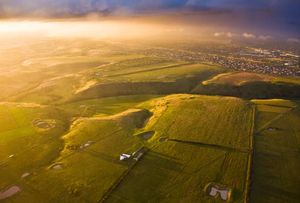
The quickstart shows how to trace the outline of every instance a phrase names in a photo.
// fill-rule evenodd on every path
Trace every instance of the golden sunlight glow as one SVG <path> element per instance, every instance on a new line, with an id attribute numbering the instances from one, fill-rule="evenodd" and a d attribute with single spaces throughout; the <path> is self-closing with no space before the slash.
<path id="1" fill-rule="evenodd" d="M 185 30 L 183 28 L 178 26 L 176 27 L 147 23 L 142 23 L 121 21 L 71 21 L 67 22 L 61 21 L 51 21 L 47 22 L 43 21 L 0 21 L 0 35 L 8 35 L 12 34 L 21 36 L 22 35 L 29 35 L 38 34 L 39 36 L 56 37 L 85 37 L 104 38 L 119 37 L 123 38 L 130 37 L 142 37 L 149 36 L 153 37 L 158 36 L 172 32 L 177 32 L 181 33 Z"/>

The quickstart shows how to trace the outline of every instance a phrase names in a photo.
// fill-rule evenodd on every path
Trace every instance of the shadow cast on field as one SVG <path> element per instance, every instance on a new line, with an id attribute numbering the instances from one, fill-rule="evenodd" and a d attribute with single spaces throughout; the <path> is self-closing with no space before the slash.
<path id="1" fill-rule="evenodd" d="M 263 197 L 269 198 L 273 198 L 277 200 L 277 201 L 280 200 L 283 202 L 298 202 L 300 198 L 300 194 L 298 193 L 289 191 L 273 185 L 261 182 L 254 190 L 256 190 L 256 192 L 253 192 L 257 195 L 252 198 L 252 202 L 255 202 Z"/>

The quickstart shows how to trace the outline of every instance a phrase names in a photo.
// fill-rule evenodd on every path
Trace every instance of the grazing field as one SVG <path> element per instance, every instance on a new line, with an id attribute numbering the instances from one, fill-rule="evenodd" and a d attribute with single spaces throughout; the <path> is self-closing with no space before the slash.
<path id="1" fill-rule="evenodd" d="M 58 107 L 62 109 L 65 111 L 69 114 L 76 117 L 89 117 L 95 115 L 113 115 L 134 107 L 140 104 L 140 103 L 154 98 L 161 97 L 161 95 L 133 95 L 129 96 L 125 96 L 111 97 L 95 99 L 79 101 L 77 102 L 63 104 Z"/>
<path id="2" fill-rule="evenodd" d="M 95 42 L 86 40 L 78 41 L 67 40 L 55 42 L 61 45 L 58 47 L 53 47 L 51 43 L 46 41 L 37 44 L 33 43 L 26 46 L 8 48 L 6 52 L 1 57 L 6 59 L 0 62 L 0 101 L 25 102 L 30 102 L 42 104 L 62 104 L 67 102 L 114 96 L 145 94 L 157 94 L 188 93 L 192 89 L 200 82 L 225 71 L 223 68 L 215 65 L 203 63 L 194 63 L 181 60 L 176 60 L 164 57 L 141 55 L 143 47 L 132 47 L 117 43 Z M 40 47 L 48 47 L 46 50 Z M 1 67 L 7 67 L 7 69 L 1 69 Z"/>
<path id="3" fill-rule="evenodd" d="M 83 118 L 76 121 L 73 124 L 68 134 L 63 136 L 64 143 L 64 147 L 59 156 L 50 164 L 26 182 L 26 186 L 42 194 L 47 201 L 52 202 L 62 201 L 65 202 L 77 202 L 82 201 L 97 202 L 115 181 L 126 171 L 129 166 L 127 163 L 123 163 L 119 161 L 119 155 L 123 152 L 132 153 L 141 145 L 140 140 L 132 136 L 132 130 L 137 127 L 140 127 L 149 114 L 146 110 L 133 109 L 110 117 L 99 117 Z M 17 200 L 25 198 L 20 194 Z M 34 192 L 30 198 L 34 199 Z M 51 197 L 48 201 L 46 197 Z"/>
<path id="4" fill-rule="evenodd" d="M 232 73 L 228 73 L 220 74 L 214 77 L 210 80 L 204 81 L 203 84 L 224 84 L 231 85 L 240 86 L 247 83 L 262 81 L 263 82 L 267 82 L 280 83 L 280 82 L 284 83 L 289 83 L 300 84 L 300 83 L 299 79 L 295 78 L 286 78 L 271 76 L 262 74 L 245 72 L 230 72 Z"/>
<path id="5" fill-rule="evenodd" d="M 281 99 L 285 97 L 299 97 L 299 78 L 282 78 L 251 73 L 228 72 L 221 67 L 203 61 L 185 60 L 187 56 L 178 58 L 176 53 L 165 50 L 166 54 L 153 53 L 153 49 L 145 49 L 144 45 L 129 45 L 125 43 L 105 42 L 90 40 L 53 40 L 9 46 L 1 52 L 0 69 L 0 201 L 13 203 L 26 202 L 48 203 L 57 202 L 175 202 L 234 202 L 238 203 L 251 202 L 299 202 L 299 150 L 300 114 L 299 101 Z M 263 97 L 273 98 L 268 100 L 259 100 Z"/>
<path id="6" fill-rule="evenodd" d="M 256 104 L 257 114 L 255 122 L 255 129 L 257 132 L 262 130 L 265 128 L 275 120 L 276 120 L 282 116 L 286 113 L 293 109 L 296 105 L 294 102 L 288 100 L 276 99 L 271 99 L 269 100 L 251 100 L 252 102 Z"/>
<path id="7" fill-rule="evenodd" d="M 300 170 L 299 156 L 300 136 L 300 112 L 299 103 L 282 100 L 257 100 L 253 101 L 258 105 L 258 110 L 256 124 L 257 125 L 254 142 L 253 182 L 251 196 L 252 202 L 269 202 L 280 203 L 284 202 L 289 203 L 299 202 L 300 198 L 299 192 L 300 182 L 298 171 Z"/>
<path id="8" fill-rule="evenodd" d="M 235 96 L 249 99 L 258 98 L 264 99 L 269 98 L 300 98 L 300 82 L 299 78 L 288 78 L 278 77 L 260 74 L 254 73 L 233 72 L 229 73 L 225 73 L 217 75 L 210 79 L 203 82 L 193 89 L 192 93 L 214 95 Z"/>
<path id="9" fill-rule="evenodd" d="M 52 107 L 42 106 L 31 104 L 1 103 L 0 106 L 0 154 L 0 188 L 3 188 L 20 181 L 22 174 L 29 173 L 27 172 L 33 173 L 38 170 L 58 155 L 63 144 L 60 138 L 66 130 L 68 125 L 66 118 L 62 112 Z"/>
<path id="10" fill-rule="evenodd" d="M 136 71 L 124 74 L 112 75 L 108 75 L 102 74 L 91 77 L 91 80 L 98 82 L 88 88 L 85 88 L 81 91 L 77 91 L 73 98 L 71 100 L 93 99 L 94 98 L 111 97 L 123 95 L 153 94 L 188 93 L 194 88 L 199 81 L 202 81 L 214 75 L 224 71 L 220 68 L 216 66 L 203 64 L 194 64 L 190 65 L 184 64 L 177 64 L 179 65 L 162 66 L 164 67 L 159 66 L 150 70 L 146 70 L 142 67 L 140 67 L 140 71 Z"/>
<path id="11" fill-rule="evenodd" d="M 152 101 L 149 105 L 154 105 L 154 108 L 165 108 L 165 110 L 159 114 L 159 118 L 153 126 L 151 126 L 151 130 L 157 131 L 157 135 L 168 137 L 170 139 L 175 139 L 190 142 L 195 142 L 219 145 L 242 149 L 250 149 L 251 131 L 253 126 L 251 125 L 253 117 L 253 109 L 250 103 L 237 98 L 221 97 L 175 95 Z M 220 123 L 214 121 L 222 119 Z"/>
<path id="12" fill-rule="evenodd" d="M 248 160 L 251 154 L 250 152 L 252 135 L 253 119 L 254 112 L 252 106 L 242 100 L 234 98 L 230 98 L 184 95 L 174 95 L 152 100 L 140 105 L 149 108 L 154 114 L 143 129 L 145 131 L 154 131 L 155 135 L 149 140 L 147 144 L 150 150 L 140 162 L 130 172 L 124 180 L 108 198 L 108 202 L 122 202 L 123 200 L 137 202 L 194 202 L 198 200 L 209 202 L 215 202 L 217 200 L 208 196 L 204 191 L 207 184 L 214 182 L 223 184 L 232 189 L 231 201 L 236 202 L 243 202 L 246 198 L 247 188 Z M 224 121 L 217 124 L 211 121 L 223 115 Z M 240 124 L 235 126 L 232 119 L 239 117 Z M 166 138 L 163 142 L 160 138 Z M 224 112 L 220 109 L 229 110 Z M 227 108 L 223 108 L 225 103 Z"/>
<path id="13" fill-rule="evenodd" d="M 228 73 L 220 74 L 214 77 L 210 80 L 204 81 L 203 84 L 215 84 L 213 83 L 221 84 L 234 85 L 239 86 L 244 84 L 245 83 L 253 82 L 258 81 L 271 81 L 273 77 L 254 73 L 240 72 L 236 72 L 238 73 Z"/>
<path id="14" fill-rule="evenodd" d="M 203 73 L 207 71 L 218 73 L 221 69 L 217 67 L 212 65 L 200 64 L 179 63 L 174 65 L 170 64 L 162 66 L 159 64 L 161 66 L 155 67 L 156 66 L 150 68 L 152 69 L 148 69 L 140 65 L 139 69 L 132 71 L 130 70 L 124 73 L 118 73 L 113 72 L 113 75 L 105 75 L 104 78 L 108 77 L 107 78 L 113 81 L 125 81 L 136 82 L 159 81 L 164 81 L 166 82 L 171 81 L 175 81 L 178 79 L 185 77 L 191 77 L 195 75 Z M 103 78 L 100 79 L 103 80 Z M 124 68 L 123 71 L 124 72 Z"/>
<path id="15" fill-rule="evenodd" d="M 186 144 L 168 141 L 151 149 L 139 163 L 128 175 L 119 186 L 111 195 L 107 202 L 195 202 L 199 201 L 204 202 L 222 202 L 222 201 L 211 197 L 205 193 L 205 189 L 206 185 L 212 182 L 222 183 L 233 189 L 231 199 L 232 202 L 243 202 L 245 198 L 245 185 L 247 170 L 247 154 L 242 153 L 203 147 L 191 144 Z"/>
<path id="16" fill-rule="evenodd" d="M 96 105 L 94 109 L 88 113 L 80 115 L 77 110 L 72 110 L 83 104 L 79 102 L 60 107 L 69 118 L 75 116 L 68 130 L 54 140 L 48 140 L 46 145 L 35 139 L 44 149 L 48 144 L 47 148 L 52 155 L 47 155 L 47 150 L 41 154 L 35 155 L 44 160 L 33 159 L 32 153 L 36 153 L 41 148 L 18 155 L 14 150 L 16 156 L 0 167 L 1 173 L 7 174 L 3 179 L 1 188 L 5 189 L 14 185 L 19 187 L 21 191 L 9 200 L 16 202 L 23 201 L 32 202 L 42 200 L 46 202 L 60 201 L 69 202 L 76 202 L 81 201 L 98 202 L 106 195 L 108 202 L 120 201 L 120 197 L 138 202 L 147 201 L 153 202 L 162 201 L 195 201 L 199 199 L 209 202 L 214 202 L 217 200 L 206 194 L 205 189 L 206 185 L 214 182 L 225 185 L 231 190 L 229 198 L 234 202 L 240 202 L 246 199 L 247 188 L 248 162 L 250 155 L 250 143 L 252 135 L 253 109 L 249 103 L 239 99 L 232 98 L 186 95 L 172 95 L 167 97 L 147 96 L 139 96 L 112 98 L 88 101 L 86 105 Z M 225 103 L 231 110 L 227 112 L 224 120 L 238 116 L 243 116 L 239 127 L 222 125 L 224 128 L 213 126 L 214 131 L 209 131 L 209 126 L 202 130 L 195 126 L 215 125 L 212 121 L 209 125 L 202 120 L 204 114 L 209 121 L 221 116 L 216 112 L 209 114 L 212 110 L 220 108 Z M 150 150 L 137 163 L 133 160 L 120 161 L 119 157 L 122 153 L 131 154 L 143 146 Z M 31 158 L 34 164 L 30 165 L 23 165 L 16 174 L 16 164 L 20 164 L 21 156 L 23 161 Z M 143 139 L 138 133 L 149 131 L 155 133 L 148 139 Z M 32 129 L 32 121 L 36 118 L 28 118 L 28 123 Z M 8 140 L 5 146 L 15 148 Z M 5 148 L 6 158 L 12 152 Z M 197 109 L 196 113 L 190 118 L 192 109 Z M 9 122 L 7 116 L 3 116 L 3 122 Z M 53 117 L 45 118 L 40 116 L 39 119 L 49 120 Z M 7 126 L 7 128 L 16 128 L 16 126 Z M 159 188 L 154 194 L 153 188 Z M 174 129 L 174 126 L 181 126 L 183 127 Z M 208 108 L 210 103 L 213 108 Z M 229 136 L 223 135 L 230 132 Z M 160 138 L 166 138 L 163 142 Z M 56 148 L 51 148 L 55 144 Z"/>

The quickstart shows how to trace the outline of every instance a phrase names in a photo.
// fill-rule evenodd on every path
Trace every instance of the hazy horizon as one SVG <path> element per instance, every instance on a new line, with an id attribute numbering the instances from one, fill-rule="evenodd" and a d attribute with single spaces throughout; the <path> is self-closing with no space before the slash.
<path id="1" fill-rule="evenodd" d="M 244 35 L 242 33 L 248 33 L 262 39 L 268 37 L 298 38 L 300 26 L 300 17 L 297 9 L 300 5 L 299 1 L 293 0 L 282 1 L 274 0 L 257 1 L 233 0 L 224 0 L 220 1 L 210 0 L 201 1 L 197 0 L 171 0 L 163 1 L 159 0 L 151 1 L 145 0 L 141 1 L 131 0 L 122 1 L 116 0 L 111 1 L 105 0 L 90 0 L 86 1 L 72 0 L 53 1 L 45 0 L 41 1 L 33 0 L 26 1 L 22 0 L 0 0 L 0 16 L 1 22 L 22 22 L 26 21 L 37 22 L 51 22 L 88 22 L 86 26 L 93 22 L 103 23 L 112 22 L 118 27 L 114 30 L 119 30 L 118 25 L 129 28 L 127 33 L 134 34 L 129 29 L 137 25 L 141 26 L 138 30 L 150 28 L 155 33 L 161 34 L 161 29 L 165 30 L 172 29 L 182 32 L 182 30 L 192 30 L 198 32 L 203 32 L 203 30 L 208 30 L 212 33 L 233 33 L 224 36 Z"/>

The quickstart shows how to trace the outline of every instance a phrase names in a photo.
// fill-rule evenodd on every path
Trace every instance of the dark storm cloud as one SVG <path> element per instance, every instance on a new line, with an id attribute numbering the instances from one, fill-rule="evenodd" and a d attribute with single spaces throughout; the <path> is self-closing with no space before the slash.
<path id="1" fill-rule="evenodd" d="M 40 14 L 49 15 L 63 15 L 86 14 L 91 12 L 95 12 L 112 11 L 122 9 L 134 12 L 141 10 L 151 10 L 160 9 L 179 8 L 185 6 L 187 0 L 123 0 L 0 0 L 0 10 L 2 14 L 11 15 L 42 15 Z"/>
<path id="2" fill-rule="evenodd" d="M 264 8 L 289 9 L 293 10 L 297 4 L 299 7 L 299 0 L 0 0 L 0 6 L 3 12 L 19 13 L 36 12 L 43 12 L 56 13 L 89 12 L 107 10 L 105 9 L 125 8 L 130 10 L 149 9 L 157 9 L 180 8 L 187 6 L 195 7 L 218 8 Z"/>
<path id="3" fill-rule="evenodd" d="M 166 10 L 181 10 L 179 9 L 206 10 L 222 9 L 233 10 L 251 9 L 264 10 L 267 12 L 272 12 L 274 16 L 278 19 L 280 18 L 288 23 L 299 25 L 300 14 L 299 10 L 300 6 L 300 0 L 0 0 L 0 16 L 4 17 L 27 16 L 44 16 L 51 17 L 66 16 L 85 15 L 90 13 L 109 14 L 117 15 L 121 13 L 138 13 L 140 14 L 146 11 L 151 11 L 162 12 Z"/>

